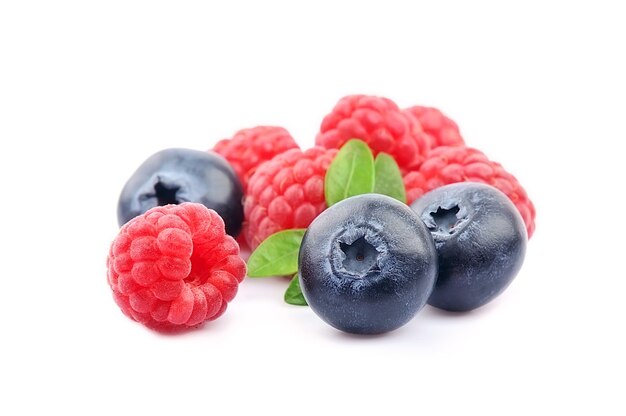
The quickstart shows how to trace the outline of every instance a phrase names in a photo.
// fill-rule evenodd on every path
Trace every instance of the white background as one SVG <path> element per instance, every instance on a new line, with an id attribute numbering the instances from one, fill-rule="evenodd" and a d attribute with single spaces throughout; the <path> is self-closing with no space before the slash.
<path id="1" fill-rule="evenodd" d="M 0 154 L 1 191 L 0 414 L 316 414 L 359 413 L 398 414 L 624 414 L 625 359 L 624 326 L 624 155 L 618 148 L 626 139 L 625 26 L 618 2 L 549 2 L 430 4 L 439 2 L 204 2 L 153 1 L 58 2 L 3 1 L 0 6 Z M 118 193 L 133 170 L 154 151 L 173 146 L 205 149 L 243 127 L 269 123 L 287 127 L 303 147 L 311 146 L 321 120 L 339 98 L 352 92 L 389 96 L 402 106 L 420 104 L 440 107 L 458 122 L 468 143 L 500 162 L 523 183 L 537 207 L 537 232 L 530 242 L 525 265 L 512 286 L 492 304 L 466 315 L 449 315 L 427 307 L 411 323 L 388 335 L 364 338 L 345 335 L 324 324 L 308 309 L 282 303 L 285 280 L 246 280 L 223 318 L 201 329 L 177 336 L 161 336 L 124 317 L 113 301 L 106 282 L 105 257 L 117 230 L 116 209 Z"/>

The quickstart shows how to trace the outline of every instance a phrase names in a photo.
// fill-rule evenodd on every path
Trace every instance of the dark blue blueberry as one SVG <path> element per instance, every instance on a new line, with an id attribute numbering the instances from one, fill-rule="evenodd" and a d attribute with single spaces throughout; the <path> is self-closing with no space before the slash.
<path id="1" fill-rule="evenodd" d="M 148 158 L 132 175 L 122 190 L 118 205 L 118 221 L 121 226 L 133 218 L 157 206 L 187 202 L 201 203 L 219 214 L 225 222 L 226 232 L 232 236 L 236 236 L 241 228 L 243 217 L 242 199 L 243 195 L 242 187 L 234 171 L 225 159 L 215 153 L 188 149 L 173 148 L 160 151 Z"/>
<path id="2" fill-rule="evenodd" d="M 375 334 L 391 331 L 407 323 L 425 304 L 432 290 L 437 275 L 437 261 L 435 247 L 429 232 L 416 214 L 406 205 L 386 196 L 375 194 L 365 194 L 346 199 L 327 209 L 314 220 L 305 233 L 299 253 L 299 275 L 301 288 L 307 302 L 318 316 L 331 325 L 343 331 L 360 334 Z"/>
<path id="3" fill-rule="evenodd" d="M 435 242 L 439 259 L 439 275 L 433 292 L 428 302 L 432 306 L 451 311 L 468 311 L 484 305 L 502 293 L 515 277 L 521 267 L 525 256 L 527 237 L 524 223 L 518 211 L 505 194 L 493 187 L 478 183 L 458 183 L 438 188 L 424 195 L 410 206 L 421 218 L 429 229 Z"/>

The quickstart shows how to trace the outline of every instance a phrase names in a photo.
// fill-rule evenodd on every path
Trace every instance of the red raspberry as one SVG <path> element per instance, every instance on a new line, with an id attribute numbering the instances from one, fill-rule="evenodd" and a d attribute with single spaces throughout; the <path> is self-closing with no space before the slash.
<path id="1" fill-rule="evenodd" d="M 219 141 L 214 147 L 214 151 L 227 159 L 237 174 L 242 184 L 245 193 L 247 189 L 249 178 L 257 167 L 263 162 L 271 159 L 276 155 L 293 148 L 298 148 L 298 146 L 288 131 L 281 127 L 271 126 L 258 126 L 252 128 L 244 129 L 237 132 L 232 138 Z"/>
<path id="2" fill-rule="evenodd" d="M 184 203 L 179 205 L 169 205 L 156 207 L 133 219 L 123 226 L 111 246 L 107 262 L 109 284 L 113 291 L 114 299 L 125 315 L 153 329 L 164 330 L 196 326 L 207 320 L 213 320 L 220 316 L 237 293 L 238 285 L 244 278 L 246 271 L 245 263 L 239 255 L 239 247 L 233 238 L 226 234 L 223 220 L 216 212 L 196 203 Z"/>
<path id="3" fill-rule="evenodd" d="M 248 191 L 244 201 L 244 219 L 243 232 L 252 251 L 265 239 L 272 234 L 282 230 L 296 228 L 306 228 L 318 214 L 327 207 L 324 194 L 324 181 L 325 173 L 337 152 L 337 149 L 326 149 L 319 147 L 314 147 L 303 152 L 299 149 L 291 149 L 262 164 L 250 179 Z"/>
<path id="4" fill-rule="evenodd" d="M 316 144 L 328 148 L 340 148 L 346 141 L 355 138 L 365 141 L 376 155 L 379 152 L 385 152 L 393 156 L 400 167 L 407 170 L 414 169 L 420 164 L 429 150 L 428 141 L 418 121 L 410 113 L 401 111 L 395 103 L 387 98 L 362 95 L 353 95 L 342 98 L 336 105 L 330 114 L 323 119 L 319 133 L 316 139 Z"/>
<path id="5" fill-rule="evenodd" d="M 415 106 L 404 110 L 414 116 L 420 123 L 427 137 L 431 149 L 441 146 L 464 146 L 464 141 L 457 125 L 453 120 L 449 118 L 436 108 L 419 106 Z"/>
<path id="6" fill-rule="evenodd" d="M 532 202 L 528 197 L 524 189 L 514 176 L 509 173 L 498 163 L 489 160 L 486 155 L 476 149 L 463 146 L 457 147 L 449 147 L 443 146 L 433 149 L 430 153 L 428 159 L 424 161 L 418 170 L 407 173 L 404 179 L 409 204 L 428 191 L 447 184 L 462 182 L 479 182 L 488 184 L 497 188 L 508 196 L 518 209 L 526 225 L 529 239 L 535 230 L 535 208 Z"/>

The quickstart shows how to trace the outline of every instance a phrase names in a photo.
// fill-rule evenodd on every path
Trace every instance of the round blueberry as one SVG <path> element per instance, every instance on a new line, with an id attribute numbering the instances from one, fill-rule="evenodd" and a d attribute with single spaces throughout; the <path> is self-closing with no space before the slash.
<path id="1" fill-rule="evenodd" d="M 444 186 L 427 193 L 410 206 L 420 217 L 428 227 L 434 239 L 439 259 L 439 275 L 433 292 L 428 302 L 432 306 L 451 311 L 468 311 L 484 305 L 502 293 L 515 277 L 521 267 L 525 256 L 527 237 L 524 223 L 517 209 L 505 194 L 493 187 L 484 184 L 467 182 Z"/>
<path id="2" fill-rule="evenodd" d="M 243 195 L 242 187 L 234 171 L 225 159 L 215 153 L 181 148 L 172 148 L 158 152 L 147 159 L 134 173 L 127 182 L 120 195 L 118 206 L 118 221 L 121 226 L 133 218 L 157 206 L 187 202 L 200 203 L 217 212 L 225 222 L 226 232 L 232 236 L 236 236 L 241 228 L 243 217 L 242 199 Z"/>
<path id="3" fill-rule="evenodd" d="M 346 199 L 328 208 L 313 221 L 304 235 L 299 254 L 299 276 L 302 292 L 307 302 L 315 313 L 332 326 L 343 331 L 360 334 L 374 334 L 387 332 L 398 328 L 408 322 L 425 304 L 432 290 L 437 275 L 437 261 L 435 247 L 429 232 L 416 214 L 406 205 L 386 196 L 375 194 L 365 194 Z"/>

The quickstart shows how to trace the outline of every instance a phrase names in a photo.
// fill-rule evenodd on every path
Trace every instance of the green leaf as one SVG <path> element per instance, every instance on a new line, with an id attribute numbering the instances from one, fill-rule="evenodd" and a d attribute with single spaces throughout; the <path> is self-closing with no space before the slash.
<path id="1" fill-rule="evenodd" d="M 307 306 L 307 303 L 303 295 L 301 290 L 299 280 L 297 272 L 293 277 L 285 293 L 284 298 L 285 302 L 289 304 L 303 306 Z"/>
<path id="2" fill-rule="evenodd" d="M 406 204 L 406 193 L 402 176 L 399 168 L 393 157 L 385 153 L 379 153 L 376 158 L 374 163 L 375 169 L 375 179 L 374 192 L 392 197 Z"/>
<path id="3" fill-rule="evenodd" d="M 340 201 L 349 197 L 366 193 L 371 193 L 374 189 L 374 162 L 372 153 L 367 144 L 359 139 L 352 139 L 342 146 L 330 165 L 325 176 L 325 198 L 328 206 L 331 206 Z"/>
<path id="4" fill-rule="evenodd" d="M 259 245 L 249 258 L 247 266 L 248 270 L 247 275 L 250 277 L 262 277 L 290 275 L 298 271 L 298 255 L 302 239 L 306 230 L 304 229 L 291 229 L 278 232 L 270 236 Z"/>

